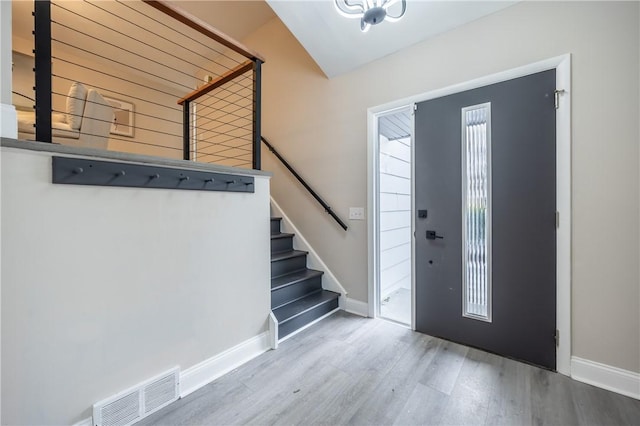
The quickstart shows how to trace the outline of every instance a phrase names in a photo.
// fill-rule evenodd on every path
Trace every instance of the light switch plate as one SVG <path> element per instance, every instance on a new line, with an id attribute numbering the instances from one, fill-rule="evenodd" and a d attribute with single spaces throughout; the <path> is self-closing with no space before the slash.
<path id="1" fill-rule="evenodd" d="M 362 207 L 350 207 L 349 212 L 349 219 L 352 220 L 365 220 L 365 215 L 364 208 Z"/>

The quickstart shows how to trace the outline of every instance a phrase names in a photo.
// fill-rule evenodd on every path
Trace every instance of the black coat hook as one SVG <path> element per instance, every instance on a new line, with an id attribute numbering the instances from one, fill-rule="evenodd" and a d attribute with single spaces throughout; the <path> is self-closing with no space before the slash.
<path id="1" fill-rule="evenodd" d="M 253 176 L 235 175 L 211 170 L 193 170 L 189 168 L 171 167 L 110 161 L 89 160 L 80 158 L 57 157 L 53 158 L 53 182 L 65 184 L 147 188 L 152 189 L 198 190 L 203 191 L 238 192 L 253 193 L 255 186 Z"/>

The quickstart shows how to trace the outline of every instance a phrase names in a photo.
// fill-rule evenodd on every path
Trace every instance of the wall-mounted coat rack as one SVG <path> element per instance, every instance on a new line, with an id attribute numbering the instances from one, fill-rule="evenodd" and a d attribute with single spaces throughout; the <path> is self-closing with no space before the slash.
<path id="1" fill-rule="evenodd" d="M 59 157 L 53 156 L 53 183 L 62 184 L 149 188 L 189 190 L 239 192 L 254 193 L 254 178 L 250 176 L 242 176 L 213 172 L 188 170 L 177 168 L 143 165 L 118 162 L 100 161 L 77 158 Z"/>

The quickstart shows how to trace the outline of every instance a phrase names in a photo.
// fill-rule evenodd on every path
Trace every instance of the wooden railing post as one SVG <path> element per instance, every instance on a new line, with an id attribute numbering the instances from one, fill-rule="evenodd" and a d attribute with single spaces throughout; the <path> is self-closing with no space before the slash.
<path id="1" fill-rule="evenodd" d="M 257 170 L 261 170 L 261 67 L 262 61 L 259 59 L 254 59 L 253 62 L 253 163 L 252 167 Z"/>
<path id="2" fill-rule="evenodd" d="M 34 52 L 35 58 L 34 62 L 35 82 L 35 136 L 36 141 L 47 142 L 52 142 L 52 77 L 51 54 L 51 2 L 47 0 L 40 1 L 34 0 Z"/>

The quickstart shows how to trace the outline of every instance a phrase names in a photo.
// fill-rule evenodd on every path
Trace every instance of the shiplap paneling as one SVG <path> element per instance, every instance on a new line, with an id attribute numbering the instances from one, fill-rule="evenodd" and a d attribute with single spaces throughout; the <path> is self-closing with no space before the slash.
<path id="1" fill-rule="evenodd" d="M 410 195 L 411 185 L 410 179 L 395 176 L 386 174 L 381 174 L 379 184 L 381 193 L 388 193 L 397 194 Z"/>
<path id="2" fill-rule="evenodd" d="M 411 233 L 410 228 L 402 228 L 400 229 L 391 230 L 385 231 L 380 233 L 380 250 L 382 251 L 410 242 Z"/>
<path id="3" fill-rule="evenodd" d="M 379 200 L 379 210 L 380 272 L 380 297 L 383 299 L 401 287 L 410 288 L 411 280 L 410 276 L 411 270 L 411 165 L 410 161 L 411 155 L 409 134 L 410 126 L 403 124 L 403 120 L 411 117 L 404 113 L 381 117 L 380 122 L 381 135 L 380 144 L 379 184 L 380 189 Z"/>
<path id="4" fill-rule="evenodd" d="M 410 227 L 411 221 L 410 212 L 402 211 L 392 211 L 390 212 L 380 212 L 380 231 L 383 232 L 389 230 L 401 228 L 405 228 Z"/>
<path id="5" fill-rule="evenodd" d="M 384 206 L 387 211 L 393 211 L 404 210 L 409 211 L 411 208 L 411 196 L 409 195 L 384 193 L 380 193 L 380 206 Z"/>
<path id="6" fill-rule="evenodd" d="M 399 159 L 395 157 L 381 153 L 380 156 L 380 173 L 388 174 L 400 177 L 410 177 L 411 174 L 410 163 L 404 160 Z"/>

